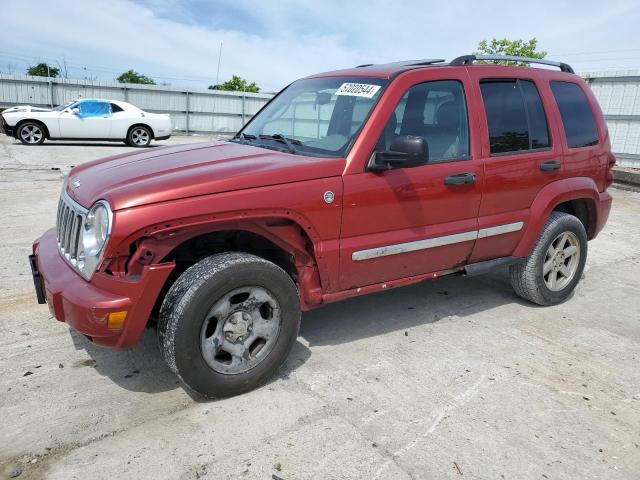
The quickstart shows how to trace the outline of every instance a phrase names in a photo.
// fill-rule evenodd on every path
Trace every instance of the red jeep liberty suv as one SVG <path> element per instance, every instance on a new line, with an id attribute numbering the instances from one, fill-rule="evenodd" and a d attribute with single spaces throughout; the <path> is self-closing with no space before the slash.
<path id="1" fill-rule="evenodd" d="M 54 316 L 100 345 L 124 349 L 136 345 L 146 325 L 156 325 L 163 358 L 186 385 L 207 397 L 236 395 L 262 383 L 281 365 L 298 336 L 301 312 L 338 300 L 452 274 L 474 275 L 507 264 L 516 294 L 541 306 L 565 301 L 580 280 L 586 260 L 588 243 L 603 227 L 610 211 L 613 157 L 602 112 L 585 82 L 566 64 L 530 58 L 468 55 L 451 61 L 425 60 L 370 65 L 320 74 L 294 82 L 272 99 L 232 140 L 161 148 L 113 156 L 74 167 L 63 185 L 55 227 L 35 241 L 30 259 L 38 301 L 47 303 Z M 544 64 L 558 69 L 482 64 L 477 60 Z"/>

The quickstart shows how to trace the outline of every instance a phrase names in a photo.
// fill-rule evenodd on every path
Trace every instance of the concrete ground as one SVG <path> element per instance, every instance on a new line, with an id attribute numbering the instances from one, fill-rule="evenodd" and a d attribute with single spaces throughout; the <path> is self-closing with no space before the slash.
<path id="1" fill-rule="evenodd" d="M 98 348 L 50 317 L 46 306 L 37 305 L 27 260 L 32 240 L 53 224 L 62 175 L 72 165 L 128 149 L 118 144 L 49 144 L 28 148 L 0 135 L 0 396 L 0 477 L 71 479 L 151 478 L 344 479 L 636 479 L 640 474 L 640 193 L 612 189 L 614 204 L 607 228 L 590 246 L 586 273 L 574 296 L 562 305 L 543 309 L 522 302 L 513 294 L 504 271 L 476 278 L 446 278 L 330 305 L 303 316 L 301 335 L 285 367 L 268 386 L 235 398 L 205 403 L 188 395 L 162 361 L 150 330 L 139 347 L 125 352 Z M 198 139 L 173 137 L 169 143 L 190 142 Z"/>

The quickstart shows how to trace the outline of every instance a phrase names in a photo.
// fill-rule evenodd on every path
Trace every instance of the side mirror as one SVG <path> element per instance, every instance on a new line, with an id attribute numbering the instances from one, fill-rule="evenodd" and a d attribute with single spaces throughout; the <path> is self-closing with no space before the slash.
<path id="1" fill-rule="evenodd" d="M 79 115 L 80 113 L 80 109 L 76 107 L 71 109 L 71 113 L 76 114 L 74 115 Z"/>
<path id="2" fill-rule="evenodd" d="M 426 164 L 429 158 L 427 141 L 420 136 L 405 135 L 397 138 L 392 142 L 388 151 L 380 151 L 374 152 L 367 168 L 370 171 L 383 171 L 395 168 L 405 168 L 414 167 Z"/>

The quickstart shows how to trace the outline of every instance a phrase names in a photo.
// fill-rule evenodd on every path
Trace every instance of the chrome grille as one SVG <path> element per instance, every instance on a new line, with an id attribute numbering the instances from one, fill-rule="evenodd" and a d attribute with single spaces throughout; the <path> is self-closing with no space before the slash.
<path id="1" fill-rule="evenodd" d="M 73 267 L 77 266 L 81 237 L 81 229 L 83 228 L 88 210 L 83 207 L 71 199 L 67 193 L 63 192 L 60 198 L 58 207 L 56 224 L 57 240 L 60 253 Z"/>

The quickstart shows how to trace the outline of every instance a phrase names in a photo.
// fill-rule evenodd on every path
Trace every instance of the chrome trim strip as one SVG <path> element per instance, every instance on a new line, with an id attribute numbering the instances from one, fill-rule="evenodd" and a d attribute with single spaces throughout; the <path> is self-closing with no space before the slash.
<path id="1" fill-rule="evenodd" d="M 522 221 L 507 224 L 484 228 L 478 231 L 478 239 L 509 233 L 521 230 L 524 224 Z"/>
<path id="2" fill-rule="evenodd" d="M 461 233 L 415 241 L 358 251 L 352 253 L 352 261 L 358 261 L 385 256 L 393 255 L 437 247 L 474 240 L 477 238 L 477 231 L 470 231 Z"/>
<path id="3" fill-rule="evenodd" d="M 427 249 L 489 237 L 513 232 L 521 230 L 524 224 L 522 221 L 485 228 L 479 230 L 464 232 L 455 234 L 415 241 L 356 251 L 352 253 L 352 261 L 359 261 L 415 251 Z"/>

